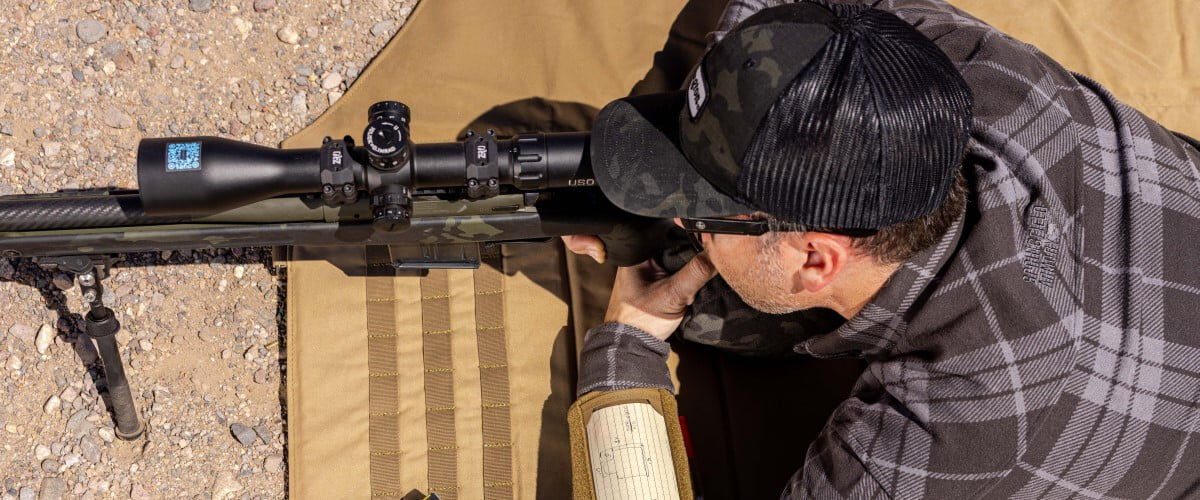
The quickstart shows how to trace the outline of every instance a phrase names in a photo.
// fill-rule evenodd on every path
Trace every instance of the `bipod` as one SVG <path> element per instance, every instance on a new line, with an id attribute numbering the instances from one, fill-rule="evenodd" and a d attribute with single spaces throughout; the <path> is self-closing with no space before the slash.
<path id="1" fill-rule="evenodd" d="M 35 259 L 38 264 L 49 269 L 58 269 L 72 273 L 80 287 L 85 302 L 90 307 L 85 316 L 84 330 L 96 347 L 105 375 L 116 428 L 115 435 L 122 440 L 135 440 L 143 434 L 144 428 L 138 416 L 128 381 L 126 377 L 115 336 L 120 329 L 120 324 L 112 310 L 103 304 L 103 286 L 101 281 L 108 276 L 108 271 L 119 258 L 109 256 L 66 256 L 62 257 L 43 257 Z"/>

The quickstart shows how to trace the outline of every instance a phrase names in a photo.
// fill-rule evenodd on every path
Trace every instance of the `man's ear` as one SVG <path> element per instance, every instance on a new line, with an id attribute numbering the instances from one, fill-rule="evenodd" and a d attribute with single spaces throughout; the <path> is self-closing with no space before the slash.
<path id="1" fill-rule="evenodd" d="M 816 232 L 792 233 L 781 242 L 785 254 L 790 265 L 788 270 L 792 277 L 792 293 L 806 292 L 813 293 L 819 292 L 836 279 L 852 254 L 852 241 L 849 236 Z"/>

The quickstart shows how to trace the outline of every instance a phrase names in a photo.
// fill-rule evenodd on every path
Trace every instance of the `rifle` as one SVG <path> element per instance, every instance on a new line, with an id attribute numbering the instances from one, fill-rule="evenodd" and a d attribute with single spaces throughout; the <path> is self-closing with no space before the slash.
<path id="1" fill-rule="evenodd" d="M 103 280 L 122 253 L 151 251 L 264 246 L 389 246 L 394 266 L 400 269 L 478 268 L 480 244 L 535 242 L 569 234 L 597 234 L 605 242 L 609 258 L 624 266 L 643 261 L 682 236 L 666 221 L 636 216 L 613 207 L 597 187 L 591 168 L 588 132 L 530 133 L 503 139 L 491 131 L 451 143 L 412 144 L 409 132 L 410 110 L 402 102 L 382 101 L 370 107 L 361 147 L 349 136 L 339 139 L 326 138 L 320 148 L 283 150 L 214 137 L 151 138 L 140 141 L 137 153 L 138 190 L 104 189 L 0 197 L 0 255 L 9 258 L 29 257 L 41 266 L 73 274 L 90 309 L 84 317 L 84 331 L 95 343 L 106 377 L 118 437 L 131 441 L 143 433 L 115 339 L 120 326 L 112 310 L 102 304 Z"/>

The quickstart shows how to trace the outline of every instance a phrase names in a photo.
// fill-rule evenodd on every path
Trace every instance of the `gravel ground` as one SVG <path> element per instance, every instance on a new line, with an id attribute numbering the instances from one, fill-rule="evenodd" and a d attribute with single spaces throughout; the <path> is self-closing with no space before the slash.
<path id="1" fill-rule="evenodd" d="M 286 418 L 283 399 L 283 272 L 274 270 L 268 248 L 129 255 L 107 280 L 106 302 L 117 312 L 125 331 L 118 337 L 140 413 L 150 426 L 146 438 L 132 442 L 113 441 L 112 423 L 102 400 L 103 380 L 89 343 L 80 339 L 82 297 L 69 276 L 44 270 L 26 260 L 0 260 L 0 382 L 0 498 L 276 498 L 286 496 Z M 309 122 L 335 101 L 408 16 L 416 0 L 226 0 L 98 1 L 8 0 L 0 11 L 0 194 L 44 192 L 102 186 L 136 187 L 133 165 L 138 138 L 183 135 L 216 135 L 274 145 Z"/>

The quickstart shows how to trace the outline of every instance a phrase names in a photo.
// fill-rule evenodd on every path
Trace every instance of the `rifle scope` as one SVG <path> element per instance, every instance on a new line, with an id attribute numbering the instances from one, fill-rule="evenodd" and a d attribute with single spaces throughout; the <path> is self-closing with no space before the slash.
<path id="1" fill-rule="evenodd" d="M 146 214 L 152 216 L 192 216 L 216 213 L 278 196 L 316 194 L 331 206 L 355 203 L 360 195 L 368 195 L 376 227 L 382 230 L 403 230 L 410 225 L 412 197 L 424 194 L 458 194 L 470 199 L 484 199 L 512 190 L 523 191 L 590 186 L 595 185 L 588 153 L 589 133 L 582 132 L 522 134 L 502 140 L 491 131 L 481 135 L 469 132 L 463 141 L 431 144 L 412 144 L 409 135 L 409 109 L 402 102 L 384 101 L 371 106 L 362 146 L 356 147 L 353 138 L 327 139 L 319 149 L 275 149 L 217 137 L 154 138 L 140 141 L 137 160 L 139 194 Z"/>

